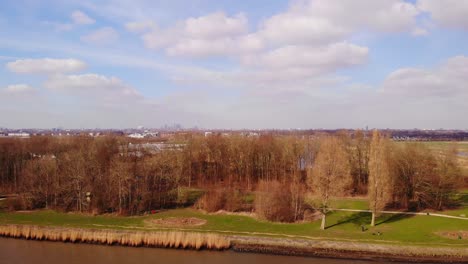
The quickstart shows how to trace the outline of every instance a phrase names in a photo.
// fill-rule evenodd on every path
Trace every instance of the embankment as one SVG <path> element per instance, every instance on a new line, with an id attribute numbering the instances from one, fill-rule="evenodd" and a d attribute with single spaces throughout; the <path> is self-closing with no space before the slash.
<path id="1" fill-rule="evenodd" d="M 172 248 L 220 250 L 231 249 L 237 252 L 244 252 L 287 255 L 337 258 L 379 260 L 386 260 L 412 262 L 450 263 L 468 263 L 468 247 L 433 247 L 393 245 L 355 242 L 328 241 L 320 240 L 296 239 L 243 236 L 177 231 L 145 231 L 77 228 L 36 226 L 30 225 L 0 225 L 0 236 L 26 239 L 103 244 L 129 246 L 163 247 Z"/>
<path id="2" fill-rule="evenodd" d="M 355 242 L 328 241 L 322 240 L 285 239 L 252 237 L 230 236 L 233 251 L 242 252 L 246 252 L 298 256 L 321 257 L 368 260 L 385 260 L 406 262 L 427 263 L 468 263 L 468 247 L 432 247 L 404 245 L 395 245 Z"/>

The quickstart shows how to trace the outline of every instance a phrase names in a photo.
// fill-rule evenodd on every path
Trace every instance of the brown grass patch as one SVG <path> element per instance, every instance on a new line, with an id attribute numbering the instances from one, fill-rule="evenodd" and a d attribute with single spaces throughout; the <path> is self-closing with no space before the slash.
<path id="1" fill-rule="evenodd" d="M 0 225 L 0 236 L 38 240 L 90 243 L 106 244 L 110 245 L 115 244 L 126 246 L 140 246 L 157 247 L 180 248 L 203 249 L 201 248 L 221 250 L 229 248 L 231 244 L 230 239 L 224 236 L 216 234 L 173 231 L 148 232 L 140 231 L 108 230 L 100 230 L 76 228 L 48 227 L 23 225 Z"/>
<path id="2" fill-rule="evenodd" d="M 461 231 L 452 231 L 436 232 L 437 235 L 447 238 L 452 239 L 459 239 L 468 240 L 468 231 L 464 230 L 459 230 Z"/>
<path id="3" fill-rule="evenodd" d="M 167 218 L 151 219 L 145 220 L 145 224 L 150 226 L 157 225 L 155 226 L 170 227 L 192 227 L 201 226 L 207 223 L 207 220 L 194 217 L 171 217 Z"/>

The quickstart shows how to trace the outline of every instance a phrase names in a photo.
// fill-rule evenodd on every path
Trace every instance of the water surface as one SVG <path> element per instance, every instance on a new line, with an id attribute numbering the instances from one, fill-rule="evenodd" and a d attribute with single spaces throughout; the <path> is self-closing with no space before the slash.
<path id="1" fill-rule="evenodd" d="M 269 264 L 283 264 L 287 263 L 302 264 L 370 264 L 377 262 L 315 258 L 283 256 L 256 254 L 238 253 L 230 251 L 217 252 L 213 251 L 202 251 L 152 248 L 139 248 L 115 246 L 81 244 L 77 244 L 57 242 L 35 241 L 7 238 L 0 238 L 0 264 L 31 264 L 29 263 L 46 264 L 76 264 L 109 263 L 117 264 L 132 263 L 138 264 L 153 263 L 162 263 L 213 264 L 246 264 L 250 263 Z M 395 262 L 378 262 L 379 263 L 391 263 L 395 264 Z"/>

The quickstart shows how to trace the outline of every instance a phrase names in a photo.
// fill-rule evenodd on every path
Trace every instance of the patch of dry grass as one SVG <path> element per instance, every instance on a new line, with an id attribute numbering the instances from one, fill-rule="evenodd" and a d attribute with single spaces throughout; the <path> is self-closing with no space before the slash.
<path id="1" fill-rule="evenodd" d="M 440 232 L 436 232 L 437 235 L 448 238 L 453 239 L 464 239 L 464 240 L 468 239 L 468 231 L 466 230 L 462 230 L 458 231 L 450 231 Z"/>
<path id="2" fill-rule="evenodd" d="M 230 240 L 223 236 L 215 234 L 199 233 L 172 231 L 149 232 L 133 231 L 103 230 L 99 230 L 72 228 L 47 227 L 24 225 L 0 225 L 0 236 L 38 240 L 58 241 L 69 242 L 95 243 L 112 245 L 115 244 L 126 246 L 140 246 L 157 247 L 180 248 L 203 249 L 201 248 L 220 250 L 230 248 Z"/>
<path id="3" fill-rule="evenodd" d="M 192 227 L 199 226 L 203 225 L 207 223 L 207 220 L 194 217 L 171 217 L 167 218 L 149 219 L 145 220 L 145 224 L 148 226 L 152 226 L 171 227 L 180 227 L 178 228 L 187 227 Z"/>

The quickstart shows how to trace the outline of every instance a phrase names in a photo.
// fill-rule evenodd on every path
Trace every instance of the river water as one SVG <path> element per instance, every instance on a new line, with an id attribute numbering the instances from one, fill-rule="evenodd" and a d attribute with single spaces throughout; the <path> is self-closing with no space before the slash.
<path id="1" fill-rule="evenodd" d="M 297 257 L 268 255 L 244 253 L 238 253 L 230 251 L 218 252 L 169 249 L 147 248 L 139 248 L 115 246 L 64 243 L 60 242 L 35 241 L 7 238 L 0 238 L 0 264 L 28 264 L 33 263 L 42 264 L 81 264 L 104 263 L 120 264 L 129 263 L 142 264 L 151 263 L 153 264 L 158 263 L 217 264 L 247 264 L 251 263 L 270 264 L 284 264 L 288 263 L 303 264 L 371 264 L 376 262 L 317 258 Z M 381 263 L 391 263 L 389 262 L 378 262 Z"/>

